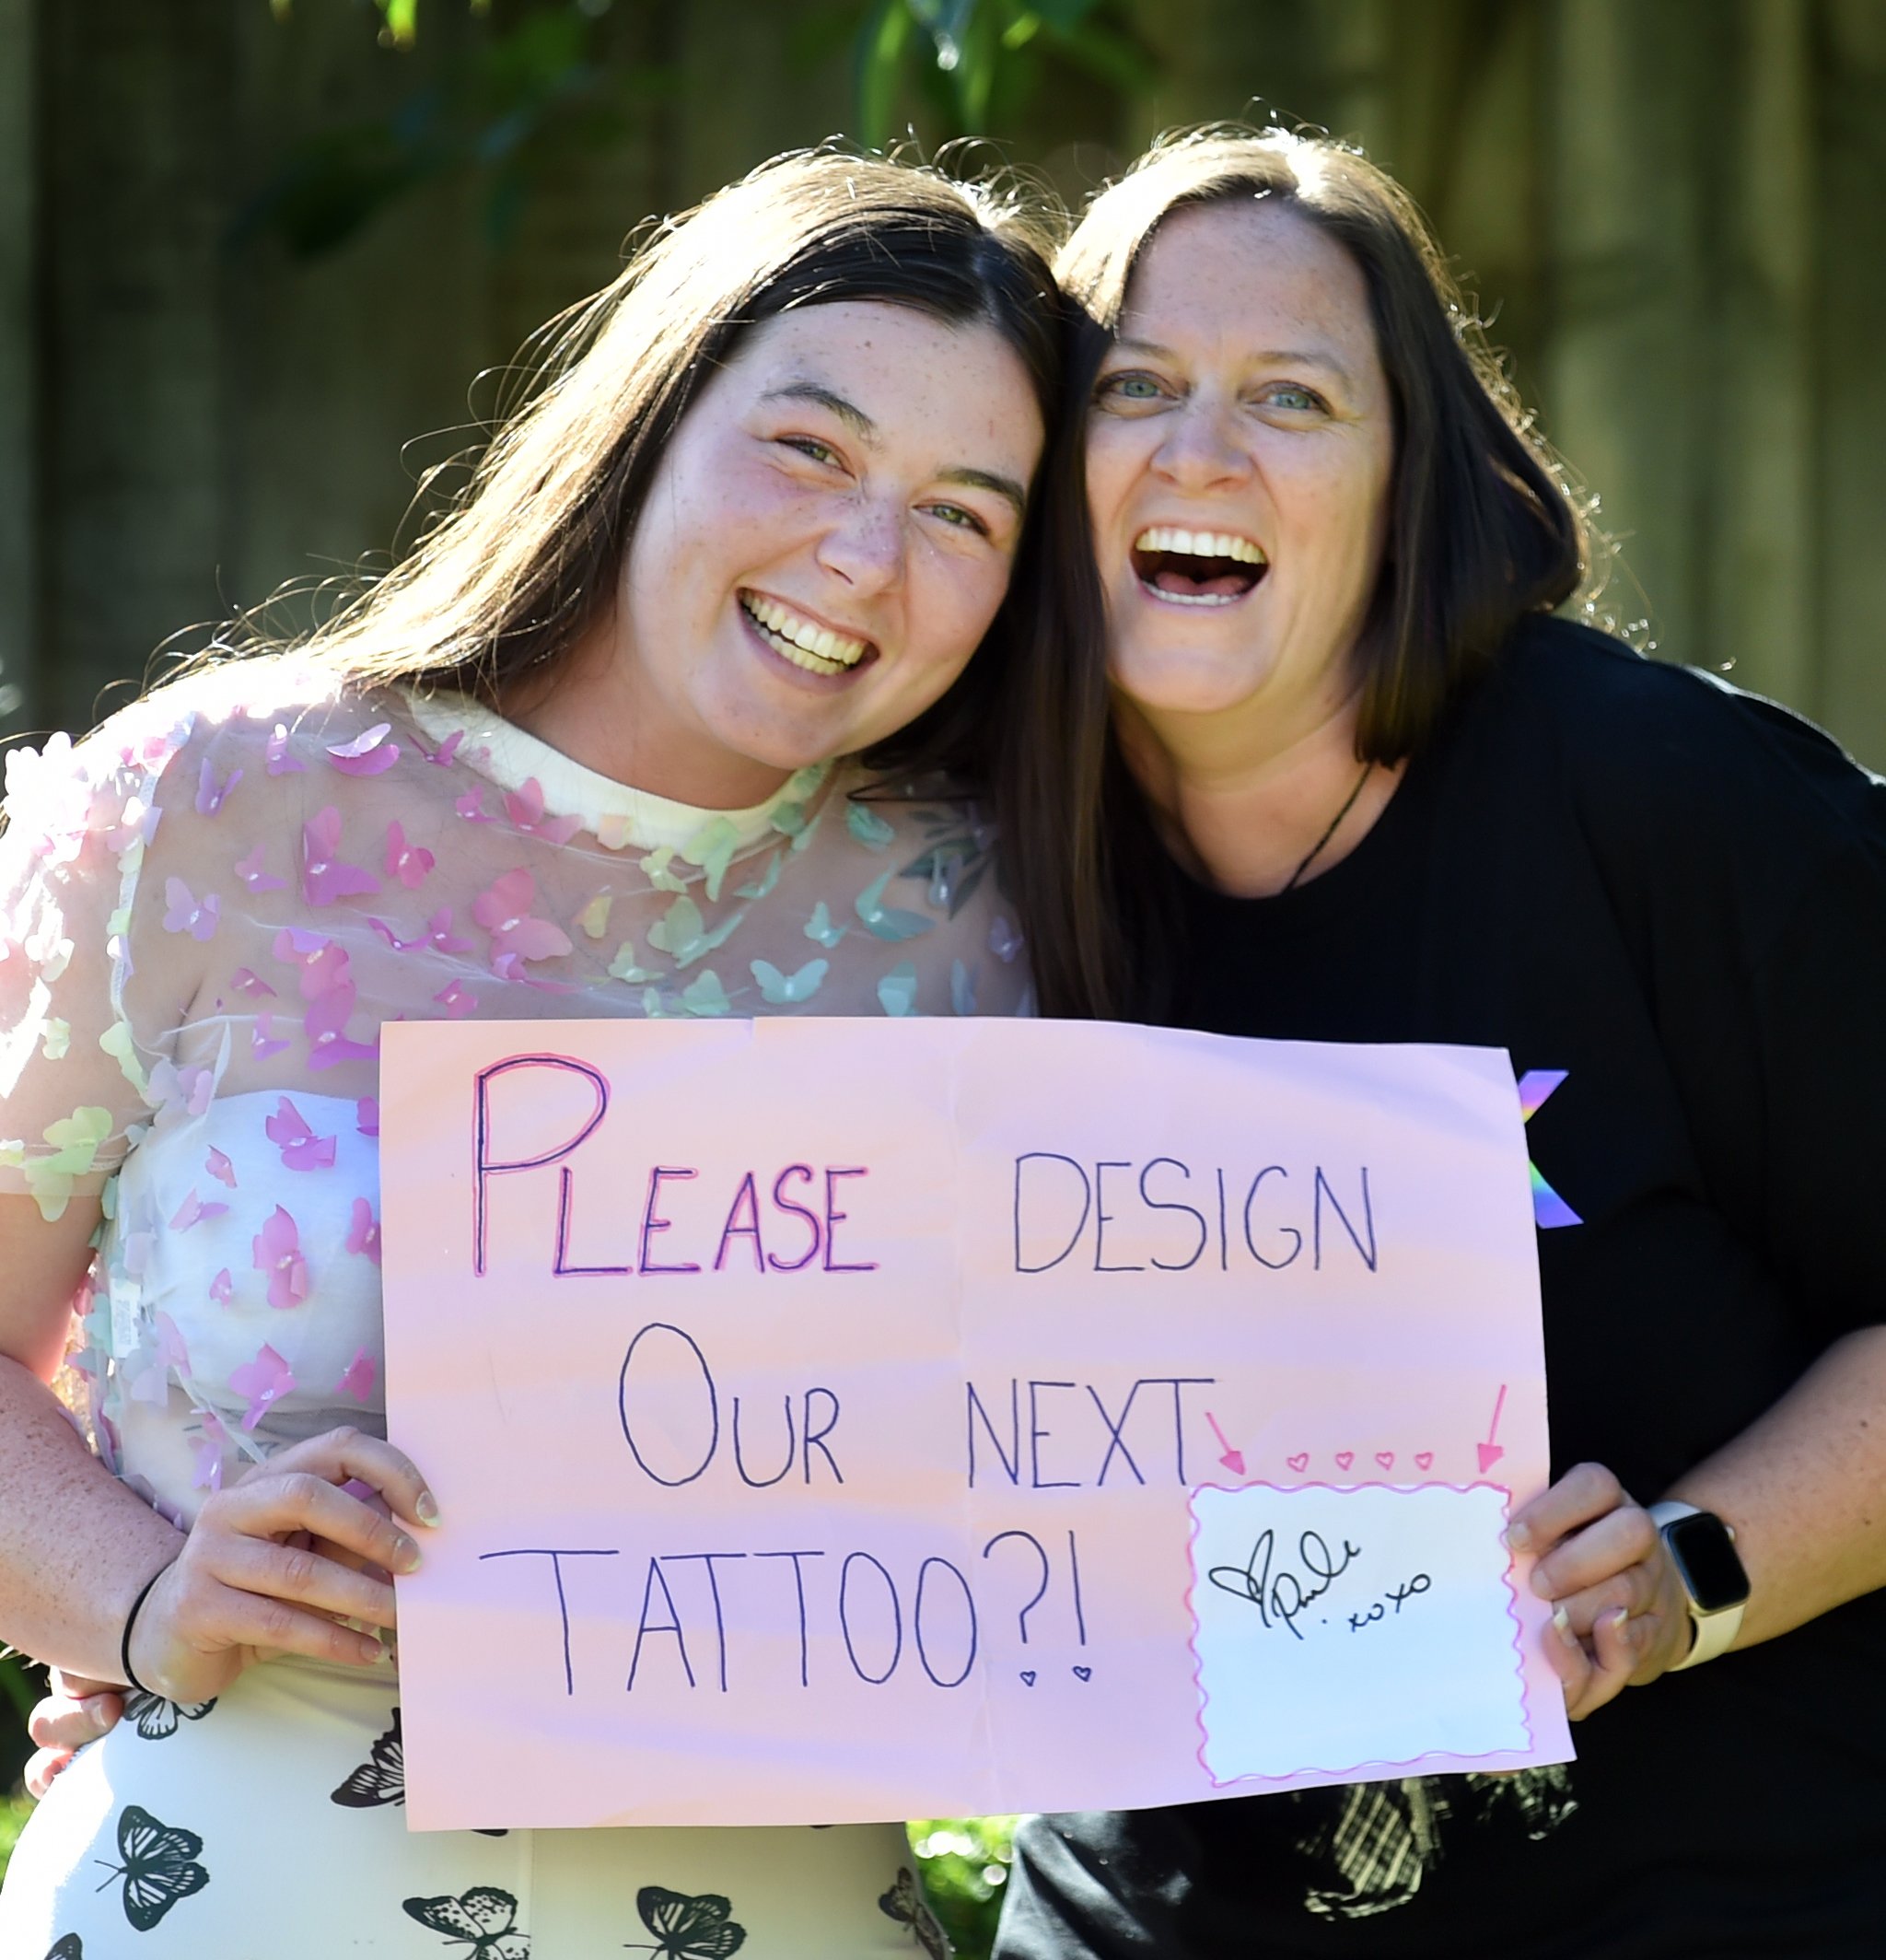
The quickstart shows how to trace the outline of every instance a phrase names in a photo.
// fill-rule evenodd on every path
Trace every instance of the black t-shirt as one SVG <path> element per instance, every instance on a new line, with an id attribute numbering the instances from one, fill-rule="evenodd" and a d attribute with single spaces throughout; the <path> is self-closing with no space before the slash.
<path id="1" fill-rule="evenodd" d="M 1178 1024 L 1249 1036 L 1504 1045 L 1516 1068 L 1568 1071 L 1526 1130 L 1533 1162 L 1584 1222 L 1539 1234 L 1554 1476 L 1582 1459 L 1609 1464 L 1643 1501 L 1746 1427 L 1835 1338 L 1886 1316 L 1880 1125 L 1886 1106 L 1886 788 L 1785 711 L 1560 621 L 1531 621 L 1411 767 L 1376 826 L 1347 858 L 1296 892 L 1249 902 L 1187 885 Z M 1026 1827 L 1001 1954 L 1021 1956 L 1303 1954 L 1656 1956 L 1837 1955 L 1886 1953 L 1886 1593 L 1874 1593 L 1764 1645 L 1625 1694 L 1576 1729 L 1577 1764 L 1506 1781 L 1470 1776 L 1042 1821 Z"/>

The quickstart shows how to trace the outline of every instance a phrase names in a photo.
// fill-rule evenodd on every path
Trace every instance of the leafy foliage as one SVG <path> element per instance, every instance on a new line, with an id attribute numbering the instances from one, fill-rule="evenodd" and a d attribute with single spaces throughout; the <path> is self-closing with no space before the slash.
<path id="1" fill-rule="evenodd" d="M 988 1960 L 1011 1861 L 1013 1832 L 1018 1820 L 1011 1815 L 975 1819 L 919 1819 L 909 1824 L 911 1841 L 932 1907 L 956 1948 L 957 1960 Z"/>
<path id="2" fill-rule="evenodd" d="M 536 175 L 560 152 L 600 149 L 627 140 L 652 105 L 676 92 L 680 78 L 664 64 L 635 53 L 620 18 L 670 0 L 461 0 L 482 25 L 441 52 L 427 41 L 427 62 L 387 112 L 338 122 L 291 143 L 235 227 L 238 238 L 270 232 L 299 258 L 316 258 L 346 243 L 388 207 L 424 183 L 447 176 L 473 179 L 482 189 L 486 233 L 500 246 L 514 233 Z M 1043 87 L 1076 75 L 1122 100 L 1144 91 L 1156 74 L 1155 58 L 1132 26 L 1125 0 L 835 0 L 803 19 L 792 38 L 797 64 L 809 70 L 844 61 L 853 76 L 851 136 L 873 149 L 914 134 L 930 149 L 955 139 L 1016 132 Z M 377 42 L 394 56 L 414 56 L 423 39 L 417 0 L 372 0 Z M 295 0 L 267 0 L 278 21 L 289 18 Z"/>

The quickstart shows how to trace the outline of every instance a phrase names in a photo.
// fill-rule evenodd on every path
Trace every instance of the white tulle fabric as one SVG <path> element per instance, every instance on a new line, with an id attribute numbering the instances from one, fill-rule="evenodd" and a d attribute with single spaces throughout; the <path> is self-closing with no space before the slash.
<path id="1" fill-rule="evenodd" d="M 90 1194 L 105 1209 L 74 1361 L 88 1382 L 96 1446 L 112 1471 L 181 1525 L 211 1491 L 286 1443 L 345 1422 L 383 1433 L 378 1165 L 378 1030 L 392 1018 L 1023 1012 L 1029 1005 L 1019 937 L 997 892 L 989 834 L 972 810 L 871 787 L 848 764 L 803 770 L 758 809 L 716 813 L 664 801 L 591 773 L 468 699 L 362 689 L 281 659 L 203 672 L 115 717 L 87 740 L 11 754 L 0 859 L 0 1189 L 31 1194 L 49 1218 Z M 35 1955 L 55 1939 L 122 1940 L 131 1907 L 96 1890 L 95 1864 L 124 1865 L 127 1831 L 180 1830 L 215 1883 L 182 1895 L 135 1943 L 147 1954 L 440 1951 L 436 1917 L 515 1914 L 516 1931 L 480 1952 L 590 1954 L 644 1938 L 667 1916 L 736 1917 L 763 1953 L 833 1956 L 941 1948 L 891 1826 L 796 1833 L 635 1832 L 408 1837 L 396 1787 L 363 1810 L 339 1792 L 397 1747 L 397 1679 L 280 1662 L 251 1670 L 214 1708 L 122 1726 L 64 1773 L 23 1840 L 0 1908 L 0 1931 Z M 258 1892 L 274 1872 L 330 1853 L 350 1875 L 282 1924 Z"/>

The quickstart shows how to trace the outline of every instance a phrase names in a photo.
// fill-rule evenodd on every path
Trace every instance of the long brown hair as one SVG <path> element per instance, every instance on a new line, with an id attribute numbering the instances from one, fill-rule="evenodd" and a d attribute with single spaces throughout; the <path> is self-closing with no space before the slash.
<path id="1" fill-rule="evenodd" d="M 1049 263 L 1054 234 L 1033 206 L 994 187 L 900 161 L 825 148 L 777 158 L 660 228 L 610 286 L 546 328 L 528 402 L 498 429 L 463 486 L 402 563 L 345 602 L 297 645 L 306 657 L 344 680 L 449 688 L 494 704 L 521 679 L 544 680 L 612 599 L 619 566 L 667 444 L 703 387 L 760 324 L 791 309 L 834 302 L 880 302 L 913 308 L 951 325 L 986 323 L 1017 353 L 1049 426 L 1060 404 L 1065 312 Z M 1031 570 L 1037 549 L 1026 533 L 1014 585 L 1028 589 L 999 613 L 987 648 L 920 721 L 882 746 L 886 765 L 986 774 L 987 733 L 998 718 L 1019 619 L 1040 604 Z M 283 645 L 255 618 L 225 636 L 217 651 L 266 652 Z"/>
<path id="2" fill-rule="evenodd" d="M 1286 204 L 1341 245 L 1364 275 L 1380 359 L 1395 405 L 1396 446 L 1380 579 L 1355 654 L 1361 685 L 1357 758 L 1397 764 L 1429 739 L 1451 699 L 1493 660 L 1521 615 L 1555 607 L 1577 590 L 1589 566 L 1589 537 L 1581 508 L 1494 355 L 1415 204 L 1400 185 L 1358 153 L 1328 139 L 1220 124 L 1162 142 L 1095 199 L 1062 251 L 1056 271 L 1077 313 L 1063 448 L 1079 456 L 1091 389 L 1126 302 L 1135 265 L 1163 222 L 1176 209 L 1253 197 Z M 1055 623 L 1083 634 L 1079 645 L 1041 649 L 1033 666 L 1037 742 L 1005 760 L 1005 800 L 1040 811 L 1030 831 L 1054 846 L 1015 862 L 1015 881 L 1043 1009 L 1060 1014 L 1158 1013 L 1171 985 L 1161 950 L 1171 942 L 1173 871 L 1145 800 L 1112 735 L 1105 683 L 1104 613 L 1084 503 L 1067 515 L 1054 566 Z"/>

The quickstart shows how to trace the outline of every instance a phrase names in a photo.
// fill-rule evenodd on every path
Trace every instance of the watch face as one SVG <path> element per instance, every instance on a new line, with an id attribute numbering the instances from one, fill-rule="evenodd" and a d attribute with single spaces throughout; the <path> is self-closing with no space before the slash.
<path id="1" fill-rule="evenodd" d="M 1697 1609 L 1706 1615 L 1745 1604 L 1750 1591 L 1747 1575 L 1725 1524 L 1713 1514 L 1700 1513 L 1680 1519 L 1666 1527 L 1664 1534 Z"/>

